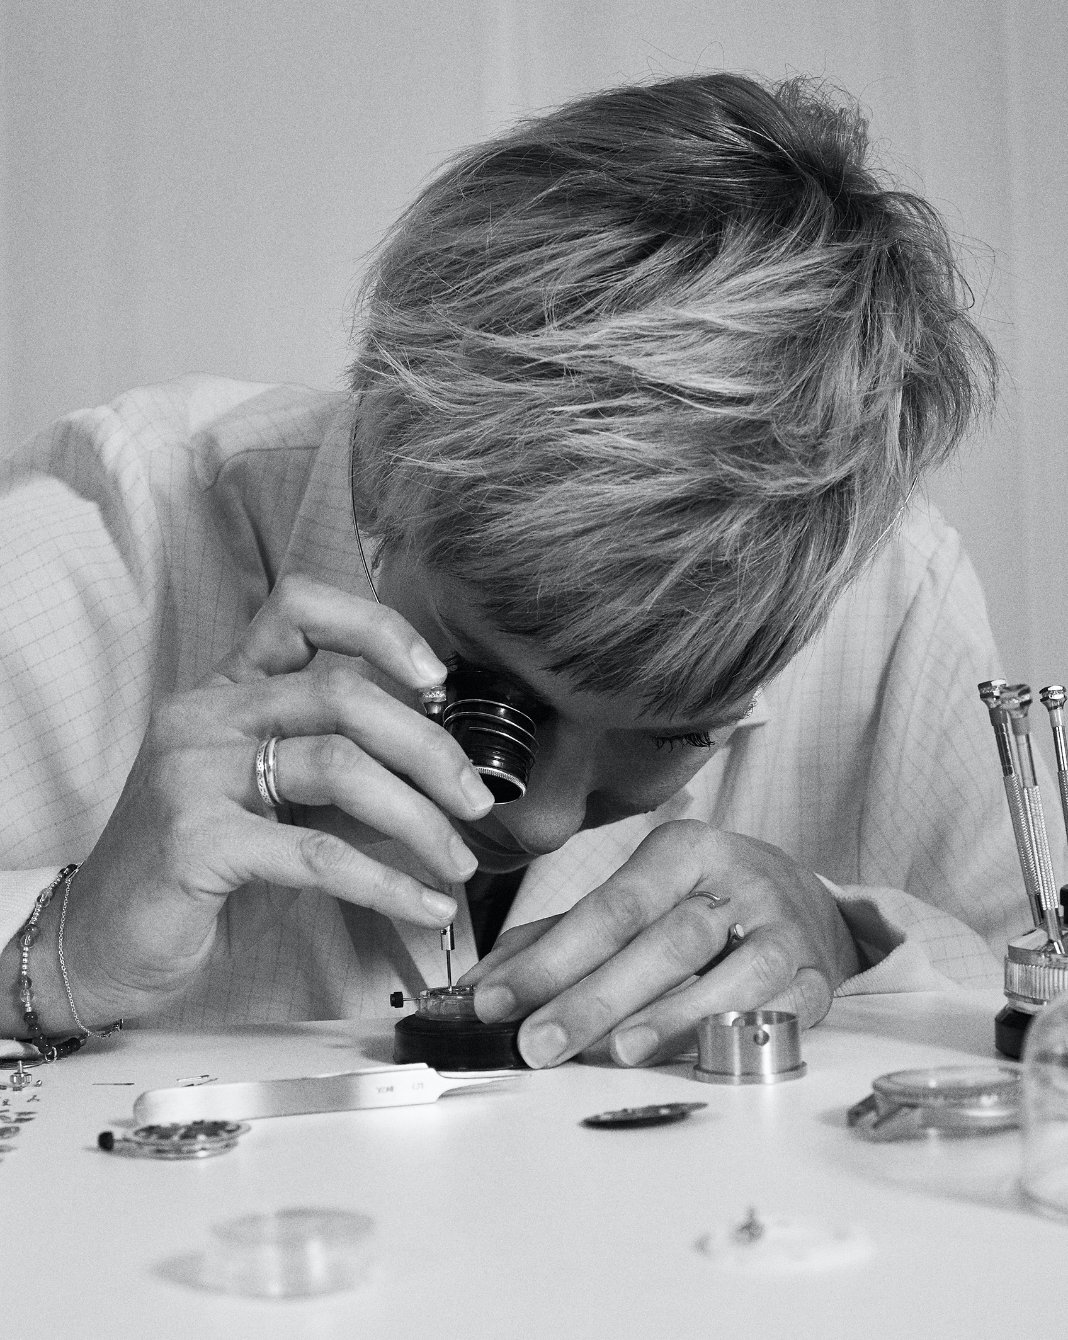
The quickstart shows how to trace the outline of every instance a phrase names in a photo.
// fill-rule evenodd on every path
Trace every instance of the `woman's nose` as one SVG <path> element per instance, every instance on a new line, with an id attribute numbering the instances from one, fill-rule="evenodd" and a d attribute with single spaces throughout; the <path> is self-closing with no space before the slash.
<path id="1" fill-rule="evenodd" d="M 588 802 L 596 782 L 596 764 L 594 743 L 583 738 L 582 733 L 561 731 L 551 724 L 539 730 L 539 750 L 523 797 L 497 811 L 496 815 L 524 849 L 535 854 L 543 854 L 556 850 L 584 826 Z"/>

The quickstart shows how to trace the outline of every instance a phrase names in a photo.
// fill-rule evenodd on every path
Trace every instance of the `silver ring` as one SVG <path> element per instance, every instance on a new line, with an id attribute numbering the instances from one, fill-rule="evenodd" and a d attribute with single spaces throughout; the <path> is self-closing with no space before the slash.
<path id="1" fill-rule="evenodd" d="M 278 810 L 285 802 L 277 787 L 276 764 L 276 753 L 279 737 L 271 736 L 261 742 L 257 751 L 255 762 L 255 775 L 257 788 L 264 803 L 271 810 Z"/>
<path id="2" fill-rule="evenodd" d="M 695 972 L 697 976 L 703 976 L 717 966 L 735 950 L 745 940 L 745 933 L 741 923 L 736 922 L 730 926 L 725 943 L 713 958 Z"/>

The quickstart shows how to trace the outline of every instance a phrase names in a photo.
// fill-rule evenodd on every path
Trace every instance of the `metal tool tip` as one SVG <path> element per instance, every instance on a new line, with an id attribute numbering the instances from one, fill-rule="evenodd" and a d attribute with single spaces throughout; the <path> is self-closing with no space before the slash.
<path id="1" fill-rule="evenodd" d="M 1021 712 L 1025 713 L 1032 703 L 1033 699 L 1030 685 L 1025 683 L 1015 683 L 1007 686 L 1002 692 L 1002 704 L 1012 712 Z"/>
<path id="2" fill-rule="evenodd" d="M 432 720 L 440 723 L 447 701 L 447 691 L 444 684 L 420 691 L 420 698 L 425 715 Z"/>

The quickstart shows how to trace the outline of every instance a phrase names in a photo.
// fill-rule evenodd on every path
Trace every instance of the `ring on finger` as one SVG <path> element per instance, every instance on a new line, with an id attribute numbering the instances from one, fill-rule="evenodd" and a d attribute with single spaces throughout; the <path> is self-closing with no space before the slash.
<path id="1" fill-rule="evenodd" d="M 741 944 L 745 938 L 745 932 L 741 924 L 736 922 L 730 926 L 725 942 L 717 954 L 697 971 L 696 976 L 703 976 L 717 966 Z"/>
<path id="2" fill-rule="evenodd" d="M 278 789 L 277 781 L 276 762 L 277 745 L 280 737 L 271 736 L 261 742 L 256 753 L 255 764 L 255 776 L 257 788 L 265 806 L 272 810 L 278 810 L 285 802 Z"/>

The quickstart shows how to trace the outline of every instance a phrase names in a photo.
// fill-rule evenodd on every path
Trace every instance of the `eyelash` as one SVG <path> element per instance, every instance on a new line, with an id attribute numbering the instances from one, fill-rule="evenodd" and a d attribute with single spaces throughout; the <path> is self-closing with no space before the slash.
<path id="1" fill-rule="evenodd" d="M 654 744 L 657 751 L 666 748 L 670 751 L 678 744 L 684 744 L 692 747 L 709 749 L 713 746 L 714 741 L 708 732 L 701 731 L 675 736 L 658 736 L 654 738 Z"/>

